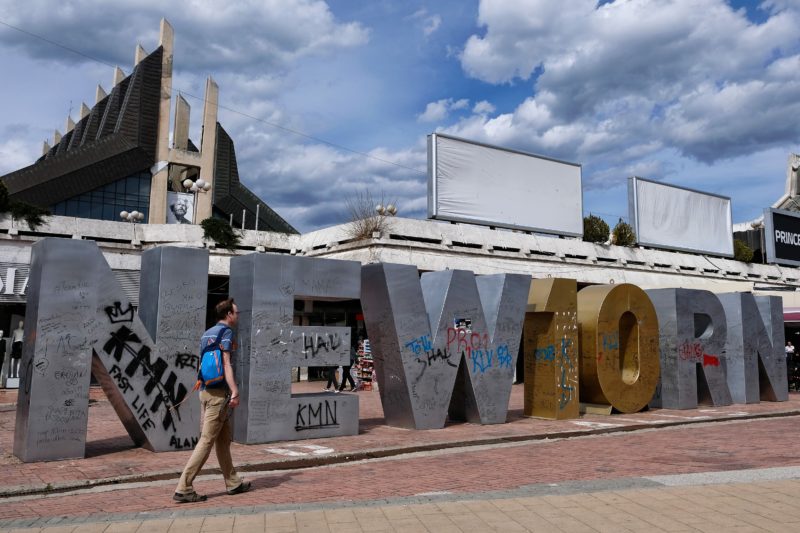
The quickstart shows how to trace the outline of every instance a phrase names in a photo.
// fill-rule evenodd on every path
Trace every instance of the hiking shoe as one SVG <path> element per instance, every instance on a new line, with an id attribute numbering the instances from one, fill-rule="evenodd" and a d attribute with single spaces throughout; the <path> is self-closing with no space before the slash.
<path id="1" fill-rule="evenodd" d="M 247 481 L 243 481 L 240 485 L 234 488 L 227 491 L 227 495 L 234 495 L 246 492 L 251 489 L 251 482 Z"/>
<path id="2" fill-rule="evenodd" d="M 206 501 L 207 497 L 206 495 L 200 495 L 195 492 L 187 493 L 184 494 L 176 492 L 173 496 L 173 500 L 179 503 L 192 503 Z"/>

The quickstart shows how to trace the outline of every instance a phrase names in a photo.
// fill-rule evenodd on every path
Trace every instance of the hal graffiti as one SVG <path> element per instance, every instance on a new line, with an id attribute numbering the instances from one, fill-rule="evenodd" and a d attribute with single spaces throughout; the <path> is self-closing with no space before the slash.
<path id="1" fill-rule="evenodd" d="M 440 348 L 433 349 L 433 344 L 428 335 L 415 338 L 403 345 L 411 349 L 415 359 L 414 360 L 422 365 L 421 370 L 415 381 L 420 381 L 427 368 L 437 361 L 440 360 L 452 367 L 458 367 L 451 359 L 452 355 L 448 350 L 443 350 Z"/>
<path id="2" fill-rule="evenodd" d="M 328 352 L 332 352 L 341 346 L 341 339 L 337 333 L 315 334 L 307 335 L 303 332 L 303 352 L 308 359 L 310 353 L 311 357 L 316 357 L 322 349 Z"/>
<path id="3" fill-rule="evenodd" d="M 185 397 L 188 391 L 184 385 L 178 383 L 178 377 L 174 372 L 170 371 L 165 382 L 161 381 L 169 367 L 166 361 L 159 357 L 155 362 L 151 361 L 151 349 L 142 343 L 141 339 L 132 331 L 125 326 L 121 326 L 102 347 L 104 351 L 120 363 L 125 353 L 132 357 L 123 370 L 124 375 L 131 379 L 140 368 L 143 376 L 149 378 L 143 389 L 145 396 L 151 396 L 155 390 L 156 393 L 149 408 L 151 413 L 156 413 L 163 403 L 167 408 L 163 410 L 162 421 L 162 426 L 165 430 L 169 429 L 176 430 L 173 418 L 173 412 L 180 420 L 180 413 L 177 407 Z M 138 349 L 134 349 L 133 344 L 141 345 Z M 115 378 L 119 384 L 119 378 Z"/>
<path id="4" fill-rule="evenodd" d="M 297 408 L 295 430 L 298 431 L 338 427 L 337 414 L 337 401 L 323 400 L 325 401 L 314 401 L 306 403 L 300 403 Z"/>

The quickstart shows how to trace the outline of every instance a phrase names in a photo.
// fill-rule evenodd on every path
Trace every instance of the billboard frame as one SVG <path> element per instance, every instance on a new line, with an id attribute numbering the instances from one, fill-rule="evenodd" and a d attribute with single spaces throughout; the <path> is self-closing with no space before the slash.
<path id="1" fill-rule="evenodd" d="M 658 181 L 637 176 L 630 176 L 628 179 L 628 203 L 629 213 L 636 236 L 637 244 L 641 246 L 645 246 L 657 249 L 671 250 L 718 257 L 731 258 L 735 257 L 732 250 L 730 254 L 677 246 L 668 246 L 658 243 L 647 242 L 640 240 L 639 221 L 639 216 L 637 198 L 637 193 L 635 183 L 641 181 L 699 194 L 720 198 L 728 201 L 728 217 L 732 224 L 732 201 L 730 197 L 718 194 Z M 731 225 L 730 231 L 731 235 L 731 243 L 733 246 L 733 229 Z"/>
<path id="2" fill-rule="evenodd" d="M 440 137 L 481 147 L 530 157 L 551 162 L 577 167 L 580 173 L 580 194 L 579 203 L 581 223 L 583 218 L 584 194 L 582 183 L 582 168 L 581 164 L 523 151 L 489 144 L 441 133 L 432 133 L 427 136 L 428 170 L 427 174 L 428 184 L 427 190 L 428 194 L 428 218 L 436 220 L 494 227 L 553 235 L 557 236 L 576 237 L 583 238 L 583 232 L 576 233 L 565 231 L 558 231 L 531 226 L 525 226 L 495 221 L 481 220 L 455 216 L 442 215 L 438 212 L 436 199 L 438 195 L 436 175 L 437 159 L 436 138 Z"/>

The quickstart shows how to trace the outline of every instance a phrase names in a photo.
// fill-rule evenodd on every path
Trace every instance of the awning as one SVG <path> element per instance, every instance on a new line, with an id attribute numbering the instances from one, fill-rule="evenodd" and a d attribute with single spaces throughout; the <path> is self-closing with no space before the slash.
<path id="1" fill-rule="evenodd" d="M 796 323 L 800 324 L 800 308 L 796 307 L 785 307 L 783 311 L 784 319 L 784 323 Z"/>

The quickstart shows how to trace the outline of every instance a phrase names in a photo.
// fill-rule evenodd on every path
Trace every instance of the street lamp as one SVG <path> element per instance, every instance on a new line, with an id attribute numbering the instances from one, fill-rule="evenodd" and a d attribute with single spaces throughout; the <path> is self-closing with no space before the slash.
<path id="1" fill-rule="evenodd" d="M 188 178 L 186 178 L 182 183 L 182 185 L 187 192 L 192 192 L 196 193 L 201 192 L 208 192 L 211 188 L 211 184 L 202 179 L 198 179 L 194 181 Z"/>
<path id="2" fill-rule="evenodd" d="M 144 214 L 140 212 L 135 210 L 130 212 L 124 210 L 119 213 L 121 219 L 132 223 L 141 222 L 144 218 Z"/>
<path id="3" fill-rule="evenodd" d="M 375 208 L 375 211 L 380 215 L 391 216 L 395 216 L 397 212 L 396 206 L 392 204 L 388 204 L 385 208 L 382 204 L 378 204 Z"/>

